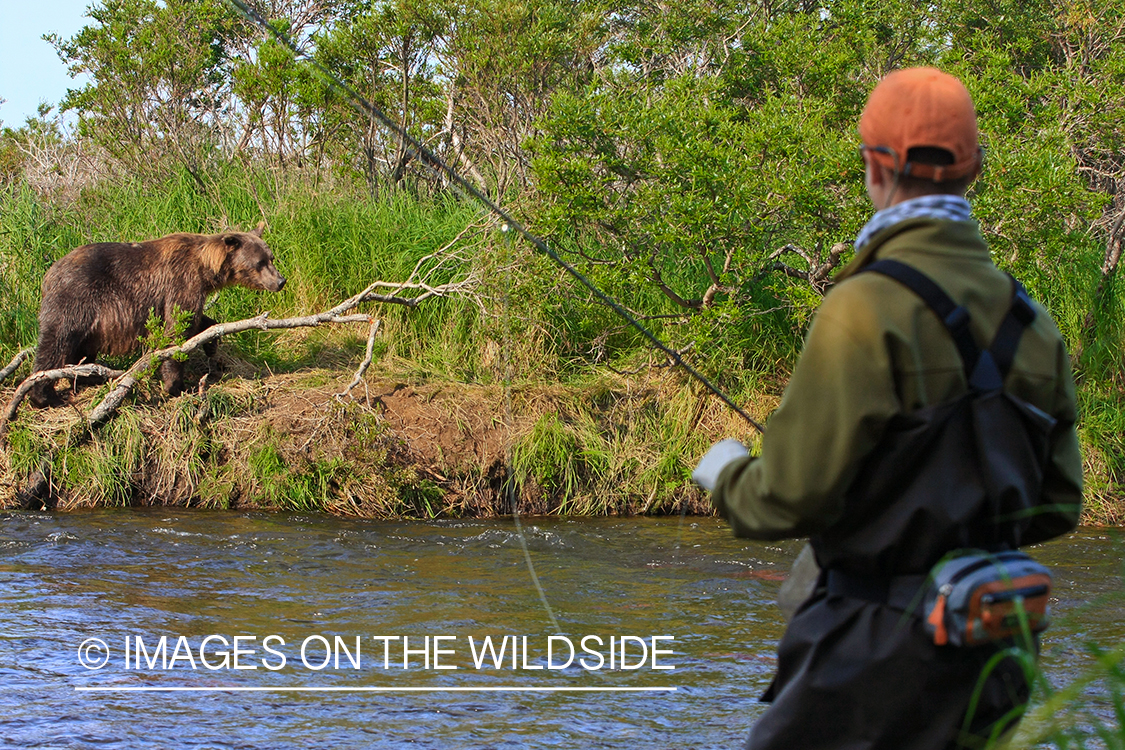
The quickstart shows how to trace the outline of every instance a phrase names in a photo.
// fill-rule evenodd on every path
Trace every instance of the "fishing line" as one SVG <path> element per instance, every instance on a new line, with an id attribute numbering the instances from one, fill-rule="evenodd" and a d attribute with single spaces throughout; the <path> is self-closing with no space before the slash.
<path id="1" fill-rule="evenodd" d="M 455 187 L 475 200 L 502 221 L 501 230 L 515 232 L 564 270 L 637 331 L 651 344 L 739 415 L 761 434 L 765 429 L 711 381 L 684 360 L 679 352 L 660 341 L 651 331 L 574 267 L 563 259 L 541 239 L 528 230 L 442 159 L 409 134 L 404 127 L 393 121 L 381 110 L 309 55 L 298 48 L 290 38 L 269 24 L 265 18 L 243 0 L 225 0 L 246 18 L 261 28 L 296 57 L 311 65 L 329 85 L 344 93 L 350 107 L 359 114 L 377 120 L 400 139 L 406 151 L 446 176 Z M 523 553 L 534 585 L 556 632 L 562 633 L 533 566 L 520 518 L 513 485 L 510 481 L 507 490 Z M 682 503 L 675 556 L 678 557 L 686 508 Z M 507 416 L 511 424 L 510 370 L 505 388 Z M 510 475 L 510 439 L 508 453 Z"/>
<path id="2" fill-rule="evenodd" d="M 484 206 L 511 229 L 548 257 L 584 286 L 598 299 L 637 330 L 643 337 L 754 427 L 760 434 L 764 428 L 706 377 L 683 359 L 680 353 L 662 342 L 646 327 L 618 303 L 602 291 L 574 267 L 563 259 L 541 239 L 532 233 L 439 157 L 408 133 L 405 128 L 392 120 L 381 110 L 309 55 L 298 48 L 290 38 L 269 24 L 264 17 L 242 0 L 225 0 L 240 13 L 266 31 L 279 43 L 291 51 L 295 57 L 309 63 L 330 84 L 345 94 L 351 107 L 359 113 L 377 120 L 397 135 L 413 154 L 424 162 L 447 176 L 453 184 Z"/>
<path id="3" fill-rule="evenodd" d="M 535 569 L 529 550 L 520 515 L 512 462 L 512 430 L 514 423 L 511 393 L 513 372 L 510 352 L 511 336 L 510 318 L 509 281 L 511 259 L 508 250 L 512 244 L 508 240 L 505 244 L 506 249 L 502 260 L 505 278 L 501 296 L 502 306 L 503 336 L 502 357 L 504 373 L 505 418 L 508 434 L 505 443 L 505 457 L 507 476 L 504 485 L 504 491 L 514 520 L 525 562 L 533 584 L 549 619 L 558 635 L 564 634 L 548 601 Z"/>

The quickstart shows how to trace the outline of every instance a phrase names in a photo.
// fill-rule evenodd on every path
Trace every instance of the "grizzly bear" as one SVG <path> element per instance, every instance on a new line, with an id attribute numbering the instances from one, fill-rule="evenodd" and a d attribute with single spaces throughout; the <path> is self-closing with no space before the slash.
<path id="1" fill-rule="evenodd" d="M 232 285 L 277 292 L 287 282 L 274 265 L 274 254 L 261 238 L 261 225 L 251 233 L 227 232 L 211 235 L 179 233 L 139 243 L 98 243 L 78 247 L 50 266 L 43 280 L 38 348 L 32 371 L 50 370 L 82 362 L 94 362 L 100 352 L 118 356 L 135 350 L 146 333 L 146 324 L 152 312 L 161 317 L 170 332 L 176 307 L 192 316 L 184 337 L 190 338 L 216 322 L 203 314 L 204 301 L 211 293 Z M 170 359 L 162 364 L 161 380 L 168 395 L 179 395 L 183 386 L 183 363 Z M 35 407 L 63 404 L 51 381 L 37 384 L 27 397 Z M 215 341 L 204 348 L 209 359 L 215 355 Z"/>

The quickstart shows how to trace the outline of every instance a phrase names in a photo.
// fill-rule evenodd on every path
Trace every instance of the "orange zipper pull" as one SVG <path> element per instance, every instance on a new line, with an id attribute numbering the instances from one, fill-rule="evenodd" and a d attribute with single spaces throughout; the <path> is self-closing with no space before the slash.
<path id="1" fill-rule="evenodd" d="M 944 614 L 946 602 L 946 598 L 944 594 L 939 594 L 932 611 L 927 619 L 928 623 L 935 628 L 934 637 L 934 641 L 935 645 L 946 645 L 948 641 L 948 635 L 944 619 Z"/>

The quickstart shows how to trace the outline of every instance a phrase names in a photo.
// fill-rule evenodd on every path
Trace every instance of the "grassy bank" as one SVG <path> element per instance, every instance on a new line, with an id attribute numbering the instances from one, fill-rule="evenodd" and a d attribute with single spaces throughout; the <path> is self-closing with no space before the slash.
<path id="1" fill-rule="evenodd" d="M 276 318 L 327 309 L 377 279 L 402 280 L 422 258 L 447 247 L 447 258 L 430 283 L 476 278 L 471 293 L 427 301 L 415 309 L 371 303 L 363 308 L 384 321 L 367 379 L 346 398 L 338 398 L 364 354 L 365 326 L 243 333 L 223 340 L 224 378 L 203 391 L 167 401 L 153 389 L 136 394 L 113 422 L 89 440 L 75 442 L 77 411 L 21 412 L 9 435 L 0 494 L 9 504 L 20 484 L 47 459 L 58 507 L 157 503 L 318 510 L 367 516 L 423 517 L 507 512 L 507 486 L 517 488 L 523 509 L 539 513 L 658 513 L 706 507 L 688 480 L 689 467 L 711 441 L 732 434 L 750 441 L 751 431 L 714 399 L 690 387 L 605 309 L 591 302 L 546 260 L 513 242 L 474 207 L 455 200 L 396 191 L 377 201 L 351 189 L 230 169 L 210 175 L 202 187 L 188 174 L 174 175 L 157 189 L 127 182 L 84 189 L 68 199 L 42 197 L 20 183 L 0 191 L 0 291 L 7 303 L 0 313 L 0 365 L 36 338 L 39 282 L 51 263 L 74 246 L 96 241 L 145 239 L 176 231 L 212 232 L 267 222 L 266 236 L 289 283 L 279 295 L 231 288 L 218 293 L 208 313 L 219 320 L 237 320 L 268 310 Z M 664 338 L 693 347 L 692 360 L 762 420 L 776 403 L 799 345 L 804 308 L 780 305 L 767 315 L 694 317 L 689 326 L 672 317 L 649 321 Z M 1119 356 L 1110 340 L 1097 354 L 1098 367 L 1078 370 L 1088 485 L 1088 522 L 1112 524 L 1125 520 L 1121 486 L 1125 470 L 1125 393 L 1103 363 Z M 659 311 L 662 301 L 640 284 L 620 292 L 634 311 Z M 1058 287 L 1046 301 L 1074 318 L 1078 303 Z M 86 388 L 75 403 L 88 410 L 101 391 Z M 0 394 L 7 401 L 26 364 Z"/>
<path id="2" fill-rule="evenodd" d="M 616 514 L 706 512 L 705 498 L 686 478 L 688 459 L 704 451 L 710 435 L 739 428 L 718 403 L 666 379 L 643 380 L 608 377 L 567 388 L 541 383 L 517 383 L 507 390 L 502 386 L 370 376 L 355 400 L 337 397 L 352 375 L 343 367 L 269 376 L 231 374 L 207 390 L 166 400 L 155 386 L 139 396 L 92 439 L 74 440 L 83 430 L 81 411 L 88 411 L 104 389 L 85 389 L 75 398 L 75 409 L 26 414 L 11 427 L 0 484 L 0 503 L 11 506 L 23 480 L 49 460 L 53 507 L 67 511 L 84 507 L 174 504 L 209 509 L 260 509 L 327 512 L 373 518 L 425 518 L 509 514 L 514 499 L 527 514 Z"/>

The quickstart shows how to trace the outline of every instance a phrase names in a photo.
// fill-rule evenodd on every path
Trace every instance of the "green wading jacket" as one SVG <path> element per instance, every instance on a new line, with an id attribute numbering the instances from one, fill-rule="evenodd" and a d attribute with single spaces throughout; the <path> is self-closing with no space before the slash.
<path id="1" fill-rule="evenodd" d="M 761 457 L 739 459 L 723 469 L 711 500 L 737 536 L 767 540 L 812 536 L 830 527 L 845 511 L 844 494 L 893 416 L 950 400 L 968 391 L 961 361 L 951 336 L 921 298 L 897 282 L 876 273 L 856 274 L 875 259 L 894 259 L 908 264 L 930 277 L 970 313 L 976 342 L 987 347 L 1010 306 L 1011 280 L 995 266 L 975 223 L 911 218 L 878 233 L 836 277 L 837 282 L 819 308 L 779 407 L 772 415 L 763 438 Z M 1058 421 L 1045 478 L 1042 504 L 1059 509 L 1041 513 L 1023 537 L 1024 544 L 1039 542 L 1069 531 L 1077 524 L 1082 488 L 1082 463 L 1075 429 L 1076 405 L 1069 360 L 1060 333 L 1046 311 L 1036 304 L 1037 317 L 1024 333 L 1004 389 L 1052 415 Z"/>
<path id="2" fill-rule="evenodd" d="M 840 275 L 816 316 L 781 403 L 768 422 L 760 458 L 742 458 L 723 469 L 712 495 L 714 504 L 739 536 L 766 540 L 810 536 L 822 539 L 843 528 L 862 528 L 864 519 L 849 515 L 848 490 L 882 438 L 892 418 L 952 400 L 969 392 L 962 363 L 950 334 L 922 299 L 894 280 L 877 273 L 856 273 L 875 259 L 898 259 L 927 275 L 969 311 L 977 344 L 989 345 L 1011 303 L 1011 280 L 995 267 L 975 224 L 912 218 L 879 232 Z M 1009 658 L 988 666 L 1000 646 L 956 647 L 935 645 L 920 620 L 886 605 L 834 594 L 819 586 L 794 615 L 779 645 L 777 675 L 765 698 L 773 703 L 754 726 L 746 746 L 751 750 L 940 750 L 984 746 L 976 740 L 1008 727 L 1029 694 L 1022 668 Z M 1025 545 L 1063 534 L 1077 524 L 1081 496 L 1082 466 L 1075 429 L 1075 394 L 1068 358 L 1059 332 L 1045 311 L 1037 305 L 1035 321 L 1024 331 L 1004 389 L 1056 418 L 1038 512 L 1019 540 Z M 922 570 L 875 570 L 881 576 L 922 573 L 937 560 L 914 561 Z M 868 551 L 851 548 L 860 563 L 871 569 Z M 909 550 L 911 540 L 889 540 Z"/>

